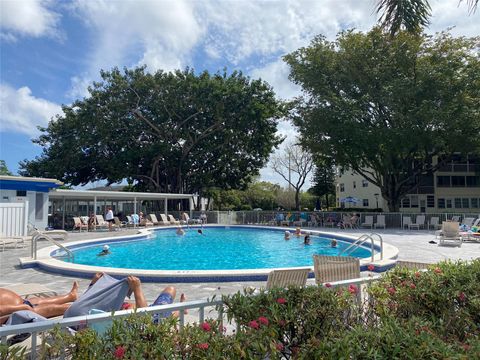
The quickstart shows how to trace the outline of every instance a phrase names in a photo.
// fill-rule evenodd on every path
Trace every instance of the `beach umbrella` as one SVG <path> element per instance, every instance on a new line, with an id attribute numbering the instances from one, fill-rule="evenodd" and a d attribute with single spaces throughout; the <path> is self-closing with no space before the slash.
<path id="1" fill-rule="evenodd" d="M 343 203 L 356 204 L 360 202 L 360 199 L 350 196 L 348 196 L 348 197 L 340 199 L 340 202 Z"/>

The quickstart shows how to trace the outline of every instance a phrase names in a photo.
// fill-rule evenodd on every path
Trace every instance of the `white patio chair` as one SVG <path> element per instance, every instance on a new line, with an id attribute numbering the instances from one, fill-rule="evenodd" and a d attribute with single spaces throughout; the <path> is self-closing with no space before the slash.
<path id="1" fill-rule="evenodd" d="M 374 228 L 376 229 L 380 227 L 385 228 L 386 228 L 385 217 L 385 215 L 377 215 L 376 219 L 376 223 L 374 224 Z"/>
<path id="2" fill-rule="evenodd" d="M 410 226 L 412 223 L 412 221 L 410 216 L 404 216 L 402 220 L 402 228 L 409 228 L 410 230 Z"/>
<path id="3" fill-rule="evenodd" d="M 472 227 L 475 220 L 475 218 L 471 217 L 467 217 L 469 218 L 464 218 L 461 225 L 464 225 L 468 227 L 469 228 L 471 228 Z"/>
<path id="4" fill-rule="evenodd" d="M 180 225 L 180 221 L 174 218 L 173 215 L 169 214 L 170 215 L 166 215 L 168 216 L 168 220 L 170 221 L 170 224 L 175 225 Z"/>
<path id="5" fill-rule="evenodd" d="M 365 216 L 365 220 L 361 225 L 361 227 L 366 227 L 373 228 L 373 216 L 369 215 L 367 215 Z"/>
<path id="6" fill-rule="evenodd" d="M 340 281 L 343 280 L 360 278 L 360 263 L 358 258 L 351 257 L 337 256 L 313 255 L 314 263 L 315 282 L 319 285 L 328 282 Z"/>
<path id="7" fill-rule="evenodd" d="M 462 243 L 462 238 L 460 234 L 459 222 L 454 222 L 449 221 L 449 222 L 442 222 L 442 228 L 440 237 L 439 246 L 443 246 L 448 245 L 461 247 Z"/>
<path id="8" fill-rule="evenodd" d="M 425 225 L 425 215 L 417 215 L 416 218 L 415 222 L 413 223 L 408 224 L 409 231 L 410 230 L 413 228 L 421 229 L 419 228 L 423 227 L 424 229 Z"/>
<path id="9" fill-rule="evenodd" d="M 431 217 L 429 222 L 428 224 L 428 228 L 433 228 L 435 230 L 441 228 L 441 224 L 439 222 L 439 217 Z"/>
<path id="10" fill-rule="evenodd" d="M 309 273 L 312 270 L 308 268 L 306 269 L 294 269 L 278 270 L 274 270 L 269 273 L 266 286 L 266 290 L 269 290 L 275 287 L 284 288 L 291 286 L 304 287 L 306 283 Z"/>

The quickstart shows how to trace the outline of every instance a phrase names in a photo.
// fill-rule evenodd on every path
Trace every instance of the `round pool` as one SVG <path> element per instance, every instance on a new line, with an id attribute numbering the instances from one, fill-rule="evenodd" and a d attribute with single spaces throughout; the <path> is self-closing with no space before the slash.
<path id="1" fill-rule="evenodd" d="M 185 229 L 185 235 L 181 236 L 177 235 L 175 229 L 154 231 L 151 238 L 119 242 L 115 241 L 109 242 L 110 254 L 105 256 L 98 256 L 105 243 L 87 245 L 73 250 L 74 256 L 74 263 L 86 265 L 130 269 L 161 270 L 226 270 L 283 268 L 309 266 L 313 265 L 312 255 L 317 254 L 337 256 L 352 243 L 337 240 L 337 247 L 331 248 L 331 237 L 311 235 L 311 245 L 304 245 L 304 236 L 292 236 L 290 240 L 285 241 L 283 232 L 264 229 L 234 228 L 217 228 L 202 228 L 199 233 L 197 228 Z M 363 248 L 359 248 L 352 252 L 350 256 L 362 258 L 370 256 L 370 250 Z"/>

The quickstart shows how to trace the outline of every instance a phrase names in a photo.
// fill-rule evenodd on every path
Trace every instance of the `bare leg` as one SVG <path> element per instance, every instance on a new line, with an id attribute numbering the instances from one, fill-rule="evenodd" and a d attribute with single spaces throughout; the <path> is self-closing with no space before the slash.
<path id="1" fill-rule="evenodd" d="M 44 317 L 49 318 L 63 315 L 65 312 L 70 306 L 70 304 L 44 304 L 36 306 L 32 309 L 29 309 L 40 315 Z"/>
<path id="2" fill-rule="evenodd" d="M 34 305 L 53 305 L 57 304 L 58 305 L 72 302 L 76 300 L 78 296 L 78 283 L 75 281 L 70 292 L 68 294 L 46 298 L 30 298 L 29 301 Z"/>
<path id="3" fill-rule="evenodd" d="M 185 302 L 186 300 L 186 296 L 182 293 L 180 296 L 180 301 L 178 302 Z M 173 317 L 179 317 L 180 314 L 179 311 L 174 311 L 172 314 Z M 185 313 L 183 314 L 188 314 L 188 310 L 185 309 L 183 312 Z"/>

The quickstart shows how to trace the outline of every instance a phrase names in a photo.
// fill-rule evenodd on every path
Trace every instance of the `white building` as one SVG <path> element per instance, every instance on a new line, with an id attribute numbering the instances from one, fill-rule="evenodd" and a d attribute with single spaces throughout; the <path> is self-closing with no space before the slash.
<path id="1" fill-rule="evenodd" d="M 336 206 L 340 208 L 341 207 L 350 208 L 348 207 L 371 209 L 381 208 L 385 211 L 388 207 L 385 201 L 382 197 L 379 187 L 373 184 L 357 173 L 347 170 L 338 175 L 337 176 L 335 181 L 336 195 Z M 359 203 L 344 203 L 340 200 L 350 197 L 358 199 Z"/>

